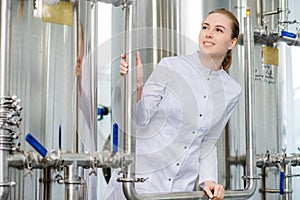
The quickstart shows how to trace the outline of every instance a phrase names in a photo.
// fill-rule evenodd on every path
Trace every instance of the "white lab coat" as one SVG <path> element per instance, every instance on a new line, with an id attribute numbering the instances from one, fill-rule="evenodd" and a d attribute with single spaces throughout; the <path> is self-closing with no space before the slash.
<path id="1" fill-rule="evenodd" d="M 199 175 L 199 183 L 208 180 L 213 180 L 217 182 L 217 162 L 216 143 L 232 112 L 239 99 L 241 92 L 241 86 L 222 69 L 218 71 L 212 71 L 202 65 L 199 58 L 199 51 L 191 55 L 172 57 L 162 59 L 145 84 L 143 88 L 142 98 L 137 104 L 137 132 L 136 177 L 149 178 L 143 183 L 136 183 L 135 187 L 138 193 L 154 193 L 169 192 L 192 191 L 197 177 Z M 125 199 L 122 190 L 121 183 L 116 183 L 117 171 L 114 171 L 106 192 L 105 199 L 114 199 L 116 200 Z"/>

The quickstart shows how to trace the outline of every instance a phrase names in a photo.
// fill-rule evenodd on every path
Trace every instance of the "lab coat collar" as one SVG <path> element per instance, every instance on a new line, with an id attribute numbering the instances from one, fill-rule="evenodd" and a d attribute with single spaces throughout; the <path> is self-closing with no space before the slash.
<path id="1" fill-rule="evenodd" d="M 223 73 L 227 73 L 223 70 L 225 69 L 221 69 L 217 71 L 212 71 L 214 70 L 209 69 L 206 67 L 201 63 L 199 53 L 200 55 L 200 51 L 196 51 L 196 52 L 190 55 L 181 56 L 184 58 L 182 59 L 184 59 L 192 65 L 196 70 L 201 72 L 203 74 L 207 76 L 217 77 L 218 76 L 222 75 Z"/>

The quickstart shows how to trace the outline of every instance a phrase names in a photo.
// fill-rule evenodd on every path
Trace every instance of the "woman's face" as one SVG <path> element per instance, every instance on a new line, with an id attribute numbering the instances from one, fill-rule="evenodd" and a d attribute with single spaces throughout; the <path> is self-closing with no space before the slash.
<path id="1" fill-rule="evenodd" d="M 236 38 L 232 39 L 231 36 L 232 36 L 231 21 L 227 16 L 220 13 L 213 13 L 209 15 L 208 15 L 203 22 L 201 32 L 200 30 L 199 39 L 199 46 L 200 50 L 213 58 L 223 58 L 227 52 L 228 50 L 232 49 L 235 45 L 237 41 L 237 39 Z"/>

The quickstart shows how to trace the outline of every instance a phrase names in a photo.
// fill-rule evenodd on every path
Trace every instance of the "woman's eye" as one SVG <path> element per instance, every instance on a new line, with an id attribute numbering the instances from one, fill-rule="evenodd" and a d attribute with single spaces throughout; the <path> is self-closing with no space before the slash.
<path id="1" fill-rule="evenodd" d="M 202 26 L 202 29 L 205 30 L 209 27 L 206 26 Z"/>
<path id="2" fill-rule="evenodd" d="M 223 33 L 223 30 L 218 28 L 217 29 L 216 28 L 217 32 Z"/>

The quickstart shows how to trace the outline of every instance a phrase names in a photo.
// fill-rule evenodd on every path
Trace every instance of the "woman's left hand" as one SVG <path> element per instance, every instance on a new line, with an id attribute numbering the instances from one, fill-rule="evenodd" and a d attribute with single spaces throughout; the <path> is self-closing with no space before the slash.
<path id="1" fill-rule="evenodd" d="M 224 198 L 224 187 L 222 185 L 218 184 L 213 181 L 205 181 L 203 187 L 204 192 L 206 193 L 209 198 L 209 199 L 216 200 L 220 200 Z"/>

